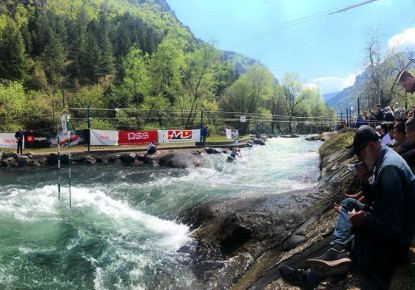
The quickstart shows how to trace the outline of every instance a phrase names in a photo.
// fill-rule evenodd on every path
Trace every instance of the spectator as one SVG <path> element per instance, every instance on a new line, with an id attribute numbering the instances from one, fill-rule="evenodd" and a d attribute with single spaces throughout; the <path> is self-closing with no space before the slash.
<path id="1" fill-rule="evenodd" d="M 407 148 L 408 148 L 406 152 L 402 154 L 402 156 L 406 162 L 407 162 L 410 167 L 414 167 L 415 165 L 415 117 L 410 117 L 405 124 L 405 130 L 407 141 Z"/>
<path id="2" fill-rule="evenodd" d="M 405 130 L 405 123 L 401 122 L 399 122 L 394 125 L 394 131 L 393 135 L 396 142 L 393 146 L 393 149 L 400 154 L 402 154 L 411 149 L 413 149 L 411 145 L 407 140 Z"/>
<path id="3" fill-rule="evenodd" d="M 155 143 L 156 142 L 151 142 L 147 147 L 147 154 L 155 154 L 157 151 L 157 147 Z"/>
<path id="4" fill-rule="evenodd" d="M 382 138 L 382 129 L 380 125 L 377 125 L 375 129 L 376 133 L 378 134 L 379 138 Z"/>
<path id="5" fill-rule="evenodd" d="M 201 142 L 204 147 L 206 144 L 206 139 L 209 134 L 208 127 L 208 125 L 206 125 L 202 128 L 201 133 Z"/>
<path id="6" fill-rule="evenodd" d="M 373 128 L 368 126 L 361 126 L 356 132 L 350 154 L 356 154 L 359 160 L 363 162 L 365 169 L 360 177 L 362 180 L 368 171 L 373 175 L 366 181 L 364 189 L 366 205 L 353 198 L 346 198 L 337 209 L 339 213 L 331 246 L 322 256 L 308 260 L 309 269 L 305 270 L 295 269 L 285 265 L 280 266 L 279 271 L 283 279 L 294 286 L 308 288 L 316 287 L 326 277 L 331 276 L 344 275 L 350 270 L 352 262 L 363 273 L 362 286 L 366 289 L 388 289 L 391 275 L 395 267 L 405 260 L 415 232 L 415 178 L 408 165 L 395 151 L 380 143 L 377 134 Z"/>
<path id="7" fill-rule="evenodd" d="M 377 104 L 377 110 L 374 114 L 374 116 L 378 123 L 379 123 L 384 120 L 384 113 L 381 108 L 381 104 Z"/>
<path id="8" fill-rule="evenodd" d="M 404 70 L 400 73 L 399 78 L 399 82 L 406 92 L 411 93 L 413 93 L 415 90 L 415 79 L 414 75 L 410 72 L 406 70 Z"/>
<path id="9" fill-rule="evenodd" d="M 382 144 L 388 145 L 392 145 L 394 142 L 393 131 L 394 127 L 394 123 L 392 122 L 383 122 L 381 126 L 383 131 L 385 131 L 381 133 L 385 133 L 382 138 Z"/>
<path id="10" fill-rule="evenodd" d="M 393 122 L 395 119 L 395 118 L 394 114 L 393 109 L 389 106 L 384 109 L 384 120 L 389 122 Z"/>
<path id="11" fill-rule="evenodd" d="M 17 146 L 17 154 L 22 154 L 24 137 L 25 134 L 22 128 L 18 128 L 20 129 L 15 133 L 15 135 Z"/>

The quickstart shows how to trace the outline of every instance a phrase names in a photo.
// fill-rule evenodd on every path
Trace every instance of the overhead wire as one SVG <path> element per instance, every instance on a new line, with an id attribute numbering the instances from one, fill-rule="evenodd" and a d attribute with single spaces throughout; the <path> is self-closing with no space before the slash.
<path id="1" fill-rule="evenodd" d="M 318 19 L 319 18 L 332 15 L 338 13 L 344 12 L 348 10 L 374 2 L 380 0 L 369 0 L 358 4 L 350 5 L 345 7 L 332 9 L 324 11 L 294 20 L 289 21 L 281 24 L 271 29 L 267 32 L 263 34 L 241 42 L 236 44 L 229 47 L 229 49 L 234 49 L 246 46 L 251 44 L 269 37 L 279 31 L 285 28 L 289 27 L 303 23 Z"/>

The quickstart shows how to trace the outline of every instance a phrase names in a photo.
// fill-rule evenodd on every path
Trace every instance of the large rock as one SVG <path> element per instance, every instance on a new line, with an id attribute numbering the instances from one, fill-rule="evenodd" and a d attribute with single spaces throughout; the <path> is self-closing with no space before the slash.
<path id="1" fill-rule="evenodd" d="M 181 152 L 177 153 L 170 153 L 164 156 L 160 157 L 159 161 L 159 165 L 164 166 L 166 166 L 174 168 L 180 168 L 199 167 L 203 164 L 202 160 L 199 155 L 197 155 L 185 152 Z"/>

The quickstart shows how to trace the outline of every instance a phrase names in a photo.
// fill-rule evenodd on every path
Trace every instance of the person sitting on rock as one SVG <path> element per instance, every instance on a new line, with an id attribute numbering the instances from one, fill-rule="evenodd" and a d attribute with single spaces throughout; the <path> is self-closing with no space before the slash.
<path id="1" fill-rule="evenodd" d="M 157 151 L 157 147 L 155 143 L 156 142 L 151 142 L 147 147 L 147 154 L 155 154 Z"/>
<path id="2" fill-rule="evenodd" d="M 356 268 L 362 272 L 362 289 L 388 289 L 391 276 L 394 268 L 405 260 L 415 232 L 415 177 L 408 165 L 399 154 L 387 146 L 381 144 L 378 135 L 372 127 L 363 125 L 356 132 L 350 153 L 357 156 L 359 160 L 363 162 L 367 172 L 372 173 L 367 185 L 371 190 L 371 201 L 366 200 L 367 204 L 362 203 L 353 198 L 347 198 L 340 203 L 339 213 L 334 231 L 331 247 L 321 256 L 307 260 L 309 268 L 305 270 L 292 268 L 286 265 L 280 266 L 279 271 L 283 279 L 290 284 L 298 287 L 309 288 L 317 287 L 322 280 L 330 276 L 346 275 L 353 263 Z"/>

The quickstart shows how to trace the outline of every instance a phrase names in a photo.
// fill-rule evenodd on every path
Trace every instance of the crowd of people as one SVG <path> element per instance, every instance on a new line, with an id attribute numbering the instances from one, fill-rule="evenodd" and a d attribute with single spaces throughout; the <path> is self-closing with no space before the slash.
<path id="1" fill-rule="evenodd" d="M 390 280 L 395 268 L 406 260 L 415 234 L 415 177 L 411 169 L 415 167 L 415 117 L 411 116 L 406 119 L 387 119 L 387 114 L 393 114 L 393 110 L 382 111 L 379 106 L 378 118 L 384 117 L 379 129 L 375 123 L 368 122 L 357 125 L 357 129 L 349 153 L 349 157 L 356 156 L 359 162 L 354 165 L 355 177 L 360 181 L 361 189 L 357 194 L 349 195 L 339 204 L 334 204 L 334 208 L 338 213 L 337 221 L 334 229 L 332 242 L 328 250 L 320 256 L 307 260 L 308 269 L 296 269 L 286 265 L 280 266 L 279 271 L 282 278 L 288 283 L 298 287 L 310 289 L 317 287 L 326 277 L 345 276 L 353 267 L 361 273 L 361 289 L 389 289 Z M 399 81 L 406 92 L 413 93 L 415 89 L 415 78 L 409 71 L 403 71 L 400 76 Z"/>

